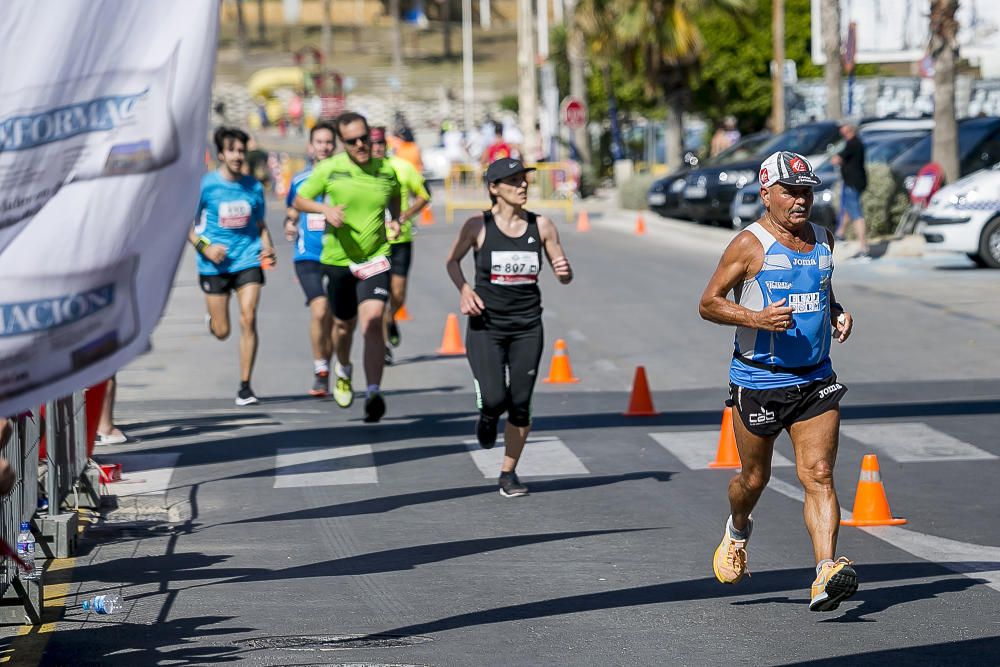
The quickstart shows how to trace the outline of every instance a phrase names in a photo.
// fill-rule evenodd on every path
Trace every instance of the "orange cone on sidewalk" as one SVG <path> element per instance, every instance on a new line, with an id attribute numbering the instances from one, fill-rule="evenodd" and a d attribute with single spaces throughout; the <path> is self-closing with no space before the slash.
<path id="1" fill-rule="evenodd" d="M 645 235 L 646 231 L 646 227 L 643 215 L 639 213 L 636 220 L 635 231 L 635 235 Z"/>
<path id="2" fill-rule="evenodd" d="M 653 405 L 650 391 L 644 367 L 638 366 L 635 373 L 628 409 L 623 414 L 626 416 L 655 416 L 659 414 Z"/>
<path id="3" fill-rule="evenodd" d="M 857 488 L 852 518 L 841 520 L 841 525 L 854 526 L 874 526 L 899 525 L 907 523 L 907 519 L 893 518 L 891 513 L 882 481 L 877 457 L 873 453 L 864 456 Z"/>
<path id="4" fill-rule="evenodd" d="M 396 312 L 394 319 L 397 322 L 405 322 L 412 321 L 412 318 L 408 312 L 404 303 Z"/>
<path id="5" fill-rule="evenodd" d="M 456 314 L 450 313 L 447 318 L 446 324 L 442 340 L 441 347 L 437 349 L 437 354 L 448 356 L 458 356 L 466 354 L 466 350 L 464 345 L 462 339 L 458 318 Z"/>
<path id="6" fill-rule="evenodd" d="M 576 383 L 580 381 L 573 374 L 567 350 L 566 342 L 562 339 L 555 340 L 555 348 L 554 355 L 551 362 L 549 374 L 547 378 L 543 379 L 543 382 L 556 384 L 565 383 Z"/>
<path id="7" fill-rule="evenodd" d="M 435 222 L 433 213 L 429 205 L 422 209 L 421 214 L 420 226 L 432 226 Z"/>
<path id="8" fill-rule="evenodd" d="M 587 211 L 584 210 L 579 213 L 576 226 L 576 231 L 581 232 L 586 232 L 590 231 L 589 215 Z"/>

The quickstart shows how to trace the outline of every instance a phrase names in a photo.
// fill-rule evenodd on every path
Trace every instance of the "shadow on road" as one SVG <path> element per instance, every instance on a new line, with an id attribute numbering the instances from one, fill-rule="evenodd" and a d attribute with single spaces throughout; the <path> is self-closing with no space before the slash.
<path id="1" fill-rule="evenodd" d="M 788 665 L 816 667 L 839 667 L 843 665 L 862 666 L 874 666 L 897 665 L 918 666 L 961 665 L 970 667 L 987 666 L 994 667 L 997 663 L 997 655 L 1000 650 L 1000 636 L 882 650 L 874 650 L 863 653 L 846 655 L 803 662 L 787 663 Z"/>
<path id="2" fill-rule="evenodd" d="M 296 521 L 383 513 L 406 507 L 436 502 L 496 493 L 496 484 L 486 484 L 415 492 L 372 498 L 322 507 L 240 520 L 229 523 L 234 524 L 286 521 Z M 644 471 L 623 474 L 565 478 L 531 481 L 530 489 L 533 495 L 582 489 L 639 480 L 669 481 L 673 473 L 664 471 Z"/>

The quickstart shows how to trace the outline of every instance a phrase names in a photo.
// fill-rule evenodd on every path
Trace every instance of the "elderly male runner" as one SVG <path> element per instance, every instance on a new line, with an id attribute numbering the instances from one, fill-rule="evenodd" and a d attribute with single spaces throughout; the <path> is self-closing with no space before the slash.
<path id="1" fill-rule="evenodd" d="M 730 515 L 712 565 L 719 582 L 736 584 L 747 571 L 747 548 L 753 527 L 751 512 L 769 480 L 774 441 L 783 428 L 789 432 L 795 453 L 797 474 L 805 492 L 804 516 L 817 562 L 809 609 L 813 611 L 832 611 L 857 590 L 857 575 L 848 558 L 835 558 L 840 512 L 833 481 L 840 422 L 839 403 L 846 391 L 833 371 L 829 355 L 833 331 L 841 344 L 850 336 L 853 320 L 835 300 L 832 284 L 834 239 L 826 229 L 809 222 L 814 186 L 821 184 L 805 157 L 789 152 L 776 152 L 765 160 L 760 169 L 761 196 L 766 213 L 729 243 L 700 300 L 700 315 L 717 324 L 736 325 L 735 349 L 729 373 L 736 441 L 743 468 L 729 483 Z"/>

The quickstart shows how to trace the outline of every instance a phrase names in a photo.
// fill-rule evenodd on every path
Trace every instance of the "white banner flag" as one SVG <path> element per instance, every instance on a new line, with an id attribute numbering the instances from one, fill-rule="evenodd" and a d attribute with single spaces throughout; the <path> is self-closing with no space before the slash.
<path id="1" fill-rule="evenodd" d="M 0 415 L 11 415 L 101 381 L 147 348 L 150 334 L 162 313 L 191 222 L 195 216 L 206 141 L 218 22 L 218 0 L 7 0 L 0 28 Z"/>

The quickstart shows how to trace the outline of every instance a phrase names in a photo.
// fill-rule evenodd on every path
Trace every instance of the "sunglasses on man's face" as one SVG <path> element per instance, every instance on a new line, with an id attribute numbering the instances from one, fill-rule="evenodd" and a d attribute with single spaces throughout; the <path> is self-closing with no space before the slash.
<path id="1" fill-rule="evenodd" d="M 369 134 L 364 134 L 356 137 L 350 138 L 344 138 L 342 139 L 345 145 L 365 145 L 369 144 L 370 140 Z"/>

